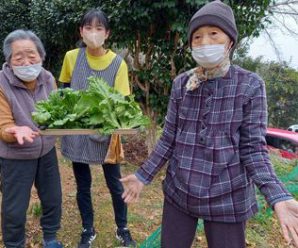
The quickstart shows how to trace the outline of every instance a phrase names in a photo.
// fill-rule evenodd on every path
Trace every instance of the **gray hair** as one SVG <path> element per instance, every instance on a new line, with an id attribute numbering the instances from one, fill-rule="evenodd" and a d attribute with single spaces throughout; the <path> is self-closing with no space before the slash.
<path id="1" fill-rule="evenodd" d="M 42 60 L 46 59 L 45 58 L 46 53 L 43 45 L 41 41 L 37 36 L 36 34 L 29 30 L 25 30 L 19 29 L 8 34 L 5 39 L 3 43 L 3 52 L 6 62 L 8 62 L 9 64 L 12 54 L 12 50 L 11 46 L 14 41 L 23 40 L 31 40 L 35 45 Z"/>

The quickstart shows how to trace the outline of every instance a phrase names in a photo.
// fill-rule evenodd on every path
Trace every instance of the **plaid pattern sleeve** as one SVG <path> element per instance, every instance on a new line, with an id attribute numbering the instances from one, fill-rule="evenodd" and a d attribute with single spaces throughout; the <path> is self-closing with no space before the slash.
<path id="1" fill-rule="evenodd" d="M 265 88 L 265 83 L 256 75 L 250 79 L 252 80 L 247 93 L 247 98 L 244 104 L 243 118 L 240 130 L 240 143 L 239 147 L 241 164 L 246 167 L 249 176 L 257 186 L 265 197 L 268 203 L 272 205 L 280 199 L 287 199 L 292 198 L 291 196 L 277 177 L 270 162 L 266 146 L 265 135 L 266 135 L 267 115 L 267 106 Z"/>
<path id="2" fill-rule="evenodd" d="M 175 144 L 176 131 L 178 124 L 178 111 L 181 100 L 182 81 L 182 77 L 178 77 L 174 82 L 171 92 L 167 113 L 165 120 L 165 123 L 162 135 L 156 146 L 154 150 L 150 155 L 148 160 L 138 169 L 135 175 L 140 180 L 145 184 L 150 183 L 161 168 L 167 161 L 172 155 Z"/>

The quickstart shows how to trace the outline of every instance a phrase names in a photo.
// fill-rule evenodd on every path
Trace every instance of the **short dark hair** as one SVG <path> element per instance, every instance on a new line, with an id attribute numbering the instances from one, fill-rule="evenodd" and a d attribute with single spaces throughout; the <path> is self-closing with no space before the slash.
<path id="1" fill-rule="evenodd" d="M 106 13 L 99 9 L 91 9 L 83 16 L 80 23 L 80 27 L 82 28 L 86 25 L 90 25 L 94 19 L 100 24 L 102 24 L 105 28 L 106 30 L 110 30 L 110 27 L 108 18 L 106 14 Z"/>

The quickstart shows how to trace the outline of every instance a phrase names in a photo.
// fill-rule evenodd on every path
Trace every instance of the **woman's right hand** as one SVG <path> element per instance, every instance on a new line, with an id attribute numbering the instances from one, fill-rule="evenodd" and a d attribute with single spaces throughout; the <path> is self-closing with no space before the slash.
<path id="1" fill-rule="evenodd" d="M 144 186 L 144 185 L 134 174 L 130 174 L 132 175 L 129 175 L 120 179 L 120 180 L 124 185 L 124 192 L 122 195 L 123 200 L 124 198 L 125 203 L 130 203 L 137 202 L 140 194 Z"/>
<path id="2" fill-rule="evenodd" d="M 15 126 L 4 129 L 6 130 L 4 131 L 11 134 L 17 139 L 17 142 L 21 145 L 23 145 L 25 141 L 32 143 L 35 137 L 39 135 L 39 133 L 35 131 L 33 131 L 30 127 L 24 126 Z"/>

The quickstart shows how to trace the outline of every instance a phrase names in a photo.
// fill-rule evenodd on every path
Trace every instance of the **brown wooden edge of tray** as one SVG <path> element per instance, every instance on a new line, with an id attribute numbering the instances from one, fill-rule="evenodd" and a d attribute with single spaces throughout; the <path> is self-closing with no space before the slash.
<path id="1" fill-rule="evenodd" d="M 96 130 L 90 129 L 44 129 L 46 130 L 41 130 L 38 132 L 42 135 L 58 136 L 71 135 L 91 135 L 98 134 L 100 133 Z M 137 129 L 118 129 L 113 132 L 115 134 L 137 134 L 139 131 L 139 129 L 135 128 Z"/>

